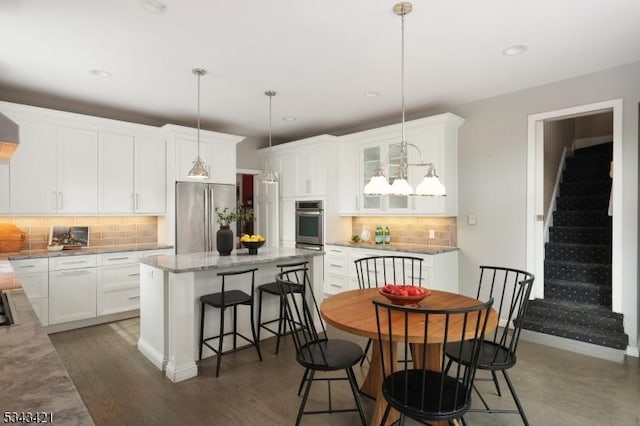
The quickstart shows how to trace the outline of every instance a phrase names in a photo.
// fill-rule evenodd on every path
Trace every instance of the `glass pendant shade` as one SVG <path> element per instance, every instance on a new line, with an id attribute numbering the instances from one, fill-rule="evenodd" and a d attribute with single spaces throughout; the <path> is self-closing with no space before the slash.
<path id="1" fill-rule="evenodd" d="M 416 188 L 416 195 L 431 196 L 446 196 L 446 189 L 437 176 L 431 176 L 425 175 L 423 179 L 420 183 Z"/>
<path id="2" fill-rule="evenodd" d="M 364 195 L 386 195 L 390 193 L 391 187 L 387 181 L 384 175 L 376 175 L 371 177 L 370 181 L 366 184 L 363 191 Z"/>
<path id="3" fill-rule="evenodd" d="M 263 174 L 261 182 L 269 184 L 274 184 L 278 183 L 278 178 L 277 176 L 271 168 L 270 167 L 265 174 Z"/>
<path id="4" fill-rule="evenodd" d="M 412 195 L 414 192 L 411 186 L 405 178 L 396 178 L 393 182 L 391 186 L 389 194 L 394 195 L 401 196 Z"/>
<path id="5" fill-rule="evenodd" d="M 209 176 L 209 174 L 202 159 L 198 156 L 193 163 L 193 168 L 189 171 L 188 175 L 190 178 L 203 179 L 207 179 Z"/>

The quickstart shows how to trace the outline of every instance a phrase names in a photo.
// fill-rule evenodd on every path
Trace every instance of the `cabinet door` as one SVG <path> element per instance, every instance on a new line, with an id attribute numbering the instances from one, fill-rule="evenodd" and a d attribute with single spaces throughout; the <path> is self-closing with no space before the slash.
<path id="1" fill-rule="evenodd" d="M 295 199 L 287 198 L 282 198 L 281 201 L 280 218 L 281 242 L 286 246 L 290 246 L 295 245 Z"/>
<path id="2" fill-rule="evenodd" d="M 361 153 L 361 174 L 360 187 L 363 188 L 370 180 L 373 175 L 375 170 L 379 163 L 383 161 L 382 150 L 381 146 L 377 145 L 363 147 Z M 361 211 L 378 211 L 382 209 L 382 196 L 366 196 L 362 195 L 361 198 L 362 202 L 359 205 Z"/>
<path id="3" fill-rule="evenodd" d="M 99 140 L 99 212 L 104 213 L 132 213 L 134 206 L 134 190 L 133 186 L 134 180 L 133 174 L 134 170 L 134 138 L 130 136 L 105 133 L 101 133 Z"/>
<path id="4" fill-rule="evenodd" d="M 147 214 L 152 213 L 164 214 L 166 210 L 165 193 L 165 178 L 166 174 L 165 155 L 165 144 L 164 140 L 158 138 L 142 137 L 135 137 L 135 152 L 134 156 L 135 162 L 134 172 L 135 202 L 135 211 L 138 213 L 143 213 Z"/>
<path id="5" fill-rule="evenodd" d="M 98 211 L 98 132 L 64 127 L 58 127 L 57 175 L 58 181 L 58 213 L 94 213 Z"/>
<path id="6" fill-rule="evenodd" d="M 294 180 L 296 184 L 296 196 L 302 196 L 326 195 L 326 152 L 322 149 L 306 149 L 295 154 L 295 160 L 296 174 Z"/>
<path id="7" fill-rule="evenodd" d="M 209 151 L 208 161 L 211 166 L 210 173 L 211 181 L 215 183 L 230 184 L 236 185 L 236 146 L 232 145 L 227 142 L 208 141 Z"/>
<path id="8" fill-rule="evenodd" d="M 338 173 L 338 208 L 340 214 L 351 214 L 356 213 L 361 202 L 361 198 L 363 189 L 359 184 L 359 159 L 358 150 L 356 144 L 351 141 L 345 141 L 347 142 L 338 144 L 338 156 L 337 161 L 338 165 L 337 169 Z"/>
<path id="9" fill-rule="evenodd" d="M 56 183 L 56 127 L 52 125 L 43 125 L 26 122 L 20 122 L 20 144 L 10 161 L 10 199 L 11 213 L 18 214 L 48 214 L 56 212 L 56 200 L 57 196 Z"/>
<path id="10" fill-rule="evenodd" d="M 282 154 L 274 158 L 274 166 L 277 170 L 279 175 L 280 195 L 282 197 L 293 197 L 297 194 L 296 171 L 296 155 L 292 153 L 285 153 L 287 154 Z"/>
<path id="11" fill-rule="evenodd" d="M 8 214 L 10 211 L 10 171 L 8 162 L 0 162 L 0 214 Z"/>
<path id="12" fill-rule="evenodd" d="M 82 269 L 74 269 L 49 272 L 49 324 L 55 324 L 83 319 L 92 318 L 96 316 L 96 268 L 86 268 Z"/>

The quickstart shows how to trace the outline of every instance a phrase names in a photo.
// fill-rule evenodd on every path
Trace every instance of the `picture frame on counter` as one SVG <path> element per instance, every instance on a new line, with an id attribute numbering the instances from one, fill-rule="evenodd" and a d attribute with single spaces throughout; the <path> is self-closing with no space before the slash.
<path id="1" fill-rule="evenodd" d="M 57 246 L 62 245 L 66 248 L 73 248 L 88 247 L 90 242 L 90 229 L 86 226 L 59 226 L 55 225 L 51 227 L 48 245 L 51 246 Z"/>

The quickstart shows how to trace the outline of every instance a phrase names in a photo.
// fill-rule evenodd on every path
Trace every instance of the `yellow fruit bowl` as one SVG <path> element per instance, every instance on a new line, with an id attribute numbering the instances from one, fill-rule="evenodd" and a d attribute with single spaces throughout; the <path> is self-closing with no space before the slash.
<path id="1" fill-rule="evenodd" d="M 258 253 L 258 248 L 262 247 L 264 245 L 266 241 L 264 240 L 262 241 L 241 241 L 242 245 L 247 248 L 249 249 L 249 254 L 252 255 L 257 255 Z"/>

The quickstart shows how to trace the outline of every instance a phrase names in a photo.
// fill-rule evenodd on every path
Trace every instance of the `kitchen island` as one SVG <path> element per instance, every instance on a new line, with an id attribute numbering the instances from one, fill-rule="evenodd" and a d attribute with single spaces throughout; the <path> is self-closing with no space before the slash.
<path id="1" fill-rule="evenodd" d="M 216 253 L 198 253 L 160 256 L 141 259 L 140 272 L 140 336 L 137 348 L 174 383 L 197 376 L 198 372 L 197 364 L 199 345 L 200 296 L 220 291 L 221 280 L 217 273 L 256 268 L 255 286 L 275 280 L 278 264 L 302 261 L 309 261 L 309 273 L 315 296 L 318 301 L 322 300 L 323 276 L 323 252 L 304 249 L 262 247 L 256 255 L 249 255 L 247 249 L 234 250 L 230 256 L 220 256 Z M 262 319 L 277 318 L 279 302 L 277 297 L 264 297 Z M 219 313 L 209 312 L 205 321 L 205 336 L 215 335 L 219 325 Z M 251 336 L 250 322 L 245 320 L 245 311 L 238 314 L 238 332 Z M 229 280 L 226 289 L 242 288 L 247 289 L 250 284 Z M 202 358 L 214 355 L 206 346 Z M 226 339 L 225 350 L 232 339 Z M 230 309 L 226 315 L 232 315 Z M 257 315 L 257 305 L 254 311 Z"/>

